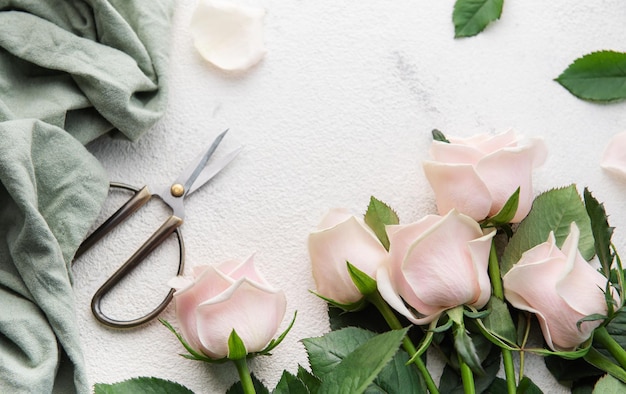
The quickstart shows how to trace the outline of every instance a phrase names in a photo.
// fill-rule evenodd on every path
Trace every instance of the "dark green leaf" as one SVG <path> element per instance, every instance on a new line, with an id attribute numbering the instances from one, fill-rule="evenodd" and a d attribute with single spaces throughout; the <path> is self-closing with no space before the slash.
<path id="1" fill-rule="evenodd" d="M 539 244 L 547 241 L 550 231 L 554 232 L 557 244 L 560 247 L 570 232 L 570 224 L 575 221 L 580 231 L 580 237 L 578 247 L 583 257 L 588 260 L 595 255 L 594 242 L 589 217 L 574 184 L 564 188 L 554 189 L 543 193 L 534 200 L 532 208 L 529 214 L 521 223 L 505 249 L 502 258 L 502 273 L 505 274 L 514 264 L 518 262 L 524 252 Z"/>
<path id="2" fill-rule="evenodd" d="M 610 375 L 607 375 L 599 379 L 594 388 L 593 394 L 621 394 L 626 392 L 626 384 L 617 379 Z"/>
<path id="3" fill-rule="evenodd" d="M 228 359 L 233 360 L 238 360 L 242 359 L 246 357 L 247 353 L 244 342 L 242 340 L 238 335 L 234 329 L 233 329 L 228 339 Z"/>
<path id="4" fill-rule="evenodd" d="M 605 50 L 591 53 L 575 60 L 556 80 L 560 84 L 577 97 L 585 100 L 607 102 L 626 98 L 626 53 Z"/>
<path id="5" fill-rule="evenodd" d="M 362 295 L 368 295 L 372 294 L 377 291 L 377 284 L 375 280 L 348 262 L 347 263 L 347 269 L 353 282 Z"/>
<path id="6" fill-rule="evenodd" d="M 455 38 L 474 36 L 484 30 L 489 23 L 500 18 L 503 6 L 503 0 L 457 0 L 454 6 L 453 17 L 453 21 L 455 28 Z"/>
<path id="7" fill-rule="evenodd" d="M 534 383 L 533 383 L 531 379 L 526 376 L 524 376 L 520 381 L 517 390 L 517 394 L 543 394 L 542 390 Z"/>
<path id="8" fill-rule="evenodd" d="M 433 140 L 442 142 L 446 143 L 450 143 L 450 141 L 445 137 L 444 133 L 437 129 L 433 129 L 432 132 L 432 134 Z"/>
<path id="9" fill-rule="evenodd" d="M 481 320 L 483 322 L 487 330 L 512 343 L 516 343 L 516 339 L 517 335 L 515 325 L 508 308 L 505 302 L 496 297 L 492 296 L 486 307 L 492 312 Z"/>
<path id="10" fill-rule="evenodd" d="M 312 394 L 316 394 L 322 382 L 315 376 L 301 366 L 298 367 L 297 377 L 303 382 L 310 392 Z"/>
<path id="11" fill-rule="evenodd" d="M 499 394 L 507 392 L 505 380 L 503 385 L 499 385 L 496 376 L 500 368 L 501 354 L 499 348 L 493 346 L 481 364 L 485 372 L 483 376 L 475 375 L 474 379 L 475 387 L 477 393 L 488 393 Z M 450 365 L 446 365 L 440 379 L 440 385 L 439 389 L 442 394 L 464 394 L 463 384 L 460 375 L 456 369 Z M 504 390 L 499 390 L 497 387 L 504 388 Z"/>
<path id="12" fill-rule="evenodd" d="M 397 352 L 389 364 L 385 366 L 376 378 L 370 387 L 374 387 L 382 393 L 391 394 L 403 394 L 407 393 L 407 388 L 410 387 L 413 394 L 427 394 L 428 390 L 422 376 L 414 365 L 406 365 L 410 358 L 406 352 L 401 350 Z"/>
<path id="13" fill-rule="evenodd" d="M 356 394 L 363 393 L 374 380 L 385 366 L 390 362 L 398 350 L 401 342 L 409 329 L 403 329 L 401 330 L 395 330 L 377 335 L 358 347 L 344 358 L 336 367 L 326 374 L 320 377 L 322 382 L 318 392 L 321 394 L 330 393 L 352 393 Z"/>
<path id="14" fill-rule="evenodd" d="M 621 381 L 626 383 L 626 371 L 620 367 L 612 361 L 594 348 L 591 348 L 587 354 L 584 358 L 587 362 L 596 367 L 610 374 Z"/>
<path id="15" fill-rule="evenodd" d="M 579 330 L 583 322 L 590 321 L 596 321 L 600 320 L 603 321 L 607 319 L 607 316 L 606 316 L 602 314 L 593 314 L 591 315 L 585 316 L 585 317 L 577 321 L 576 325 Z"/>
<path id="16" fill-rule="evenodd" d="M 389 251 L 389 240 L 385 228 L 386 225 L 393 225 L 399 223 L 399 219 L 396 213 L 386 204 L 372 196 L 364 218 L 365 223 L 372 229 L 385 248 Z"/>
<path id="17" fill-rule="evenodd" d="M 610 277 L 610 272 L 613 261 L 613 256 L 611 252 L 611 240 L 614 228 L 609 226 L 608 219 L 603 204 L 596 199 L 587 188 L 584 188 L 584 196 L 585 206 L 590 219 L 594 241 L 595 251 L 602 266 L 603 272 L 606 277 Z"/>
<path id="18" fill-rule="evenodd" d="M 584 379 L 591 377 L 596 379 L 603 374 L 603 371 L 594 367 L 581 358 L 580 359 L 570 360 L 564 359 L 557 356 L 549 356 L 544 358 L 546 367 L 556 380 L 565 385 L 574 384 L 578 381 Z"/>
<path id="19" fill-rule="evenodd" d="M 389 330 L 389 326 L 380 315 L 376 307 L 368 303 L 364 308 L 355 312 L 347 312 L 341 308 L 335 306 L 329 305 L 328 312 L 331 330 L 337 330 L 348 327 L 359 327 L 371 331 L 381 333 Z"/>
<path id="20" fill-rule="evenodd" d="M 262 382 L 258 380 L 254 374 L 251 374 L 251 376 L 256 394 L 269 394 L 270 392 L 268 388 L 264 386 Z M 229 388 L 225 394 L 245 394 L 243 387 L 240 381 L 238 381 Z"/>
<path id="21" fill-rule="evenodd" d="M 487 219 L 485 224 L 496 226 L 501 226 L 509 223 L 514 217 L 518 209 L 519 201 L 520 188 L 518 187 L 516 191 L 511 195 L 505 204 L 502 208 L 497 214 L 492 217 Z"/>
<path id="22" fill-rule="evenodd" d="M 310 390 L 306 386 L 304 382 L 297 377 L 287 371 L 284 371 L 276 387 L 272 392 L 274 394 L 310 394 Z"/>
<path id="23" fill-rule="evenodd" d="M 133 394 L 140 393 L 163 394 L 193 394 L 193 392 L 187 388 L 177 383 L 158 378 L 150 377 L 137 377 L 122 382 L 111 384 L 106 384 L 98 383 L 94 385 L 94 394 Z"/>
<path id="24" fill-rule="evenodd" d="M 317 377 L 322 378 L 336 368 L 341 361 L 357 348 L 376 335 L 375 333 L 366 330 L 353 327 L 348 327 L 340 330 L 330 332 L 320 337 L 303 339 L 302 341 L 308 354 L 310 364 L 313 372 Z"/>

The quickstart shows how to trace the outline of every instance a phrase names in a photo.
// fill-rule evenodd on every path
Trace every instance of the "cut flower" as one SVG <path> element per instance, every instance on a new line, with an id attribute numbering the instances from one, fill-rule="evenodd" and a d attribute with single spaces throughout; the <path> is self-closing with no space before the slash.
<path id="1" fill-rule="evenodd" d="M 436 319 L 446 310 L 462 305 L 470 305 L 480 309 L 488 302 L 491 292 L 491 286 L 488 274 L 488 263 L 491 244 L 495 231 L 484 234 L 478 223 L 471 218 L 452 209 L 446 216 L 430 215 L 413 224 L 387 226 L 390 243 L 389 256 L 385 265 L 378 270 L 377 277 L 380 294 L 390 306 L 416 324 L 427 324 Z"/>
<path id="2" fill-rule="evenodd" d="M 213 359 L 220 359 L 229 356 L 228 340 L 233 330 L 241 339 L 248 354 L 258 352 L 264 349 L 276 334 L 285 314 L 286 306 L 286 298 L 284 292 L 271 287 L 255 268 L 252 257 L 242 263 L 235 261 L 227 261 L 214 266 L 209 265 L 194 267 L 192 279 L 177 277 L 169 283 L 176 290 L 174 297 L 177 319 L 180 325 L 182 336 L 191 347 Z"/>
<path id="3" fill-rule="evenodd" d="M 441 215 L 454 208 L 478 221 L 482 220 L 499 212 L 513 193 L 520 188 L 518 209 L 511 222 L 520 222 L 529 212 L 533 201 L 532 170 L 544 163 L 547 155 L 547 150 L 543 141 L 537 138 L 524 139 L 517 135 L 513 129 L 494 136 L 481 134 L 468 138 L 449 138 L 449 142 L 433 141 L 430 151 L 432 160 L 423 162 L 424 172 L 435 194 L 438 210 Z"/>
<path id="4" fill-rule="evenodd" d="M 606 316 L 607 308 L 604 291 L 608 280 L 597 271 L 583 258 L 578 249 L 580 231 L 574 222 L 570 227 L 570 233 L 560 250 L 557 246 L 554 234 L 550 233 L 548 240 L 525 252 L 519 261 L 503 277 L 505 297 L 515 308 L 534 313 L 538 319 L 546 342 L 551 349 L 562 351 L 573 350 L 588 339 L 596 328 L 600 325 L 601 321 L 585 321 L 578 325 L 579 321 L 587 316 L 598 314 Z"/>
<path id="5" fill-rule="evenodd" d="M 266 10 L 259 8 L 236 5 L 231 2 L 219 0 L 201 0 L 192 17 L 190 28 L 194 41 L 194 45 L 204 59 L 222 69 L 232 71 L 243 71 L 259 62 L 265 54 L 263 22 Z"/>

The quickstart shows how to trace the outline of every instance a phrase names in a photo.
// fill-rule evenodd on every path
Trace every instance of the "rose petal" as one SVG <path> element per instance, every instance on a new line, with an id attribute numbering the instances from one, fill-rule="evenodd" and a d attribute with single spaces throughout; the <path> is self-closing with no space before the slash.
<path id="1" fill-rule="evenodd" d="M 481 156 L 492 153 L 500 149 L 507 147 L 513 147 L 517 145 L 517 136 L 513 128 L 496 135 L 490 135 L 485 133 L 472 136 L 468 138 L 452 138 L 448 139 L 454 144 L 457 144 L 471 146 L 479 152 L 481 152 Z"/>
<path id="2" fill-rule="evenodd" d="M 229 277 L 234 280 L 237 280 L 241 278 L 246 278 L 250 281 L 255 282 L 258 286 L 274 290 L 271 286 L 261 274 L 257 269 L 254 263 L 254 256 L 250 256 L 247 260 L 241 263 L 230 272 Z"/>
<path id="3" fill-rule="evenodd" d="M 417 238 L 407 253 L 402 265 L 402 271 L 415 296 L 425 304 L 434 307 L 447 309 L 456 306 L 476 301 L 479 297 L 480 293 L 476 271 L 467 243 L 483 236 L 481 228 L 474 220 L 453 210 L 449 214 L 442 218 L 439 223 Z M 415 305 L 411 305 L 420 312 L 428 315 L 430 311 L 422 311 Z M 404 292 L 399 295 L 405 297 Z M 486 256 L 488 259 L 488 248 Z"/>
<path id="4" fill-rule="evenodd" d="M 270 292 L 243 278 L 233 284 L 229 289 L 218 296 L 199 305 L 197 309 L 197 327 L 199 334 L 199 338 L 205 353 L 209 356 L 215 358 L 221 358 L 228 355 L 228 339 L 233 329 L 242 340 L 248 353 L 260 351 L 267 345 L 276 333 L 283 319 L 286 308 L 286 297 L 282 291 Z"/>
<path id="5" fill-rule="evenodd" d="M 441 215 L 445 215 L 452 209 L 456 209 L 462 213 L 467 215 L 476 220 L 481 220 L 488 216 L 492 203 L 491 195 L 486 185 L 481 179 L 471 165 L 456 164 L 445 164 L 429 161 L 424 161 L 423 166 L 424 172 L 434 192 L 436 199 L 438 211 Z"/>
<path id="6" fill-rule="evenodd" d="M 378 268 L 387 256 L 387 252 L 372 232 L 368 230 L 354 217 L 350 217 L 348 220 L 328 229 L 311 233 L 308 240 L 308 248 L 311 259 L 313 276 L 319 294 L 345 304 L 357 302 L 362 296 L 353 283 L 347 270 L 346 260 L 368 275 L 374 278 Z"/>
<path id="7" fill-rule="evenodd" d="M 247 69 L 260 61 L 266 52 L 264 41 L 263 21 L 265 14 L 265 10 L 254 7 L 237 5 L 230 2 L 215 0 L 201 0 L 198 5 L 191 19 L 190 30 L 193 37 L 195 47 L 204 58 L 216 66 L 225 70 L 240 71 Z"/>
<path id="8" fill-rule="evenodd" d="M 626 132 L 620 132 L 612 137 L 605 149 L 601 158 L 601 167 L 607 170 L 626 177 Z"/>
<path id="9" fill-rule="evenodd" d="M 196 327 L 196 308 L 200 303 L 217 295 L 229 288 L 234 283 L 223 275 L 212 266 L 208 266 L 200 277 L 195 280 L 194 285 L 177 291 L 174 295 L 176 314 L 177 319 L 180 324 L 181 331 L 183 336 L 190 345 L 195 348 L 199 348 L 200 343 Z"/>
<path id="10" fill-rule="evenodd" d="M 328 229 L 348 220 L 349 218 L 353 216 L 347 209 L 341 208 L 333 208 L 328 211 L 322 218 L 318 226 L 318 230 Z"/>
<path id="11" fill-rule="evenodd" d="M 518 222 L 528 215 L 533 201 L 532 170 L 537 163 L 542 163 L 545 156 L 545 146 L 541 140 L 534 140 L 531 144 L 523 147 L 502 149 L 484 157 L 476 166 L 476 171 L 478 175 L 484 182 L 491 195 L 493 201 L 489 214 L 496 215 L 519 186 L 520 190 L 518 209 L 511 222 Z"/>
<path id="12" fill-rule="evenodd" d="M 468 242 L 468 245 L 471 257 L 474 264 L 475 274 L 478 280 L 479 294 L 477 300 L 466 303 L 479 309 L 487 304 L 491 295 L 491 284 L 488 271 L 489 258 L 492 240 L 496 233 L 495 229 L 484 235 L 484 236 Z"/>
<path id="13" fill-rule="evenodd" d="M 429 151 L 431 158 L 435 161 L 450 164 L 468 164 L 475 165 L 484 155 L 484 154 L 472 146 L 448 143 L 437 141 L 433 141 Z"/>

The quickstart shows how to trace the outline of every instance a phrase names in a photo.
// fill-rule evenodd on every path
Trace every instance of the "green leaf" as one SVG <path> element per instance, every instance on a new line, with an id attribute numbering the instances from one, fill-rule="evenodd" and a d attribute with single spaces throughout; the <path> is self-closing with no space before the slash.
<path id="1" fill-rule="evenodd" d="M 322 394 L 329 393 L 352 393 L 356 394 L 363 393 L 374 380 L 381 371 L 391 360 L 397 352 L 401 342 L 409 329 L 406 328 L 401 330 L 395 330 L 374 336 L 345 357 L 336 367 L 326 374 L 320 377 L 322 381 L 318 393 Z"/>
<path id="2" fill-rule="evenodd" d="M 517 392 L 517 394 L 543 394 L 542 390 L 529 378 L 525 375 L 520 381 L 518 385 Z"/>
<path id="3" fill-rule="evenodd" d="M 349 262 L 347 262 L 347 269 L 353 282 L 361 294 L 366 296 L 372 294 L 377 291 L 377 284 L 375 280 L 354 266 Z"/>
<path id="4" fill-rule="evenodd" d="M 198 361 L 202 361 L 210 363 L 222 363 L 226 361 L 226 358 L 218 359 L 212 359 L 197 351 L 187 343 L 180 333 L 177 332 L 171 324 L 167 321 L 163 319 L 158 320 L 175 335 L 179 341 L 183 346 L 190 354 L 180 354 L 185 358 Z"/>
<path id="5" fill-rule="evenodd" d="M 244 343 L 238 335 L 234 329 L 233 329 L 228 339 L 228 359 L 233 360 L 239 360 L 245 358 L 247 354 L 247 351 Z"/>
<path id="6" fill-rule="evenodd" d="M 432 134 L 433 140 L 442 142 L 446 143 L 450 143 L 450 141 L 445 137 L 444 133 L 437 129 L 433 129 L 432 132 Z"/>
<path id="7" fill-rule="evenodd" d="M 315 376 L 300 365 L 299 364 L 298 369 L 297 376 L 305 385 L 311 394 L 316 394 L 322 382 Z"/>
<path id="8" fill-rule="evenodd" d="M 626 382 L 626 371 L 617 365 L 612 361 L 594 348 L 591 348 L 584 358 L 587 362 L 596 367 L 610 374 L 623 382 Z"/>
<path id="9" fill-rule="evenodd" d="M 518 209 L 519 201 L 520 188 L 518 187 L 516 191 L 511 195 L 505 204 L 497 214 L 492 217 L 487 219 L 485 224 L 496 226 L 501 226 L 509 223 L 514 217 Z"/>
<path id="10" fill-rule="evenodd" d="M 347 304 L 343 304 L 310 290 L 310 292 L 323 300 L 332 306 L 340 309 L 344 311 L 357 311 L 363 309 L 367 304 L 364 298 L 360 299 L 360 300 L 353 303 Z"/>
<path id="11" fill-rule="evenodd" d="M 258 380 L 254 374 L 251 374 L 251 378 L 253 383 L 256 394 L 268 394 L 270 393 L 268 388 L 264 386 L 262 382 Z M 226 394 L 245 394 L 241 381 L 236 381 L 226 392 Z"/>
<path id="12" fill-rule="evenodd" d="M 485 372 L 483 376 L 475 375 L 474 382 L 476 393 L 490 393 L 499 394 L 507 392 L 505 380 L 503 385 L 499 385 L 496 376 L 500 369 L 501 357 L 500 348 L 492 347 L 482 363 L 482 366 Z M 440 386 L 439 388 L 441 393 L 449 393 L 460 394 L 464 393 L 463 384 L 459 373 L 451 365 L 447 364 L 444 368 L 440 381 Z M 498 389 L 503 387 L 504 390 Z"/>
<path id="13" fill-rule="evenodd" d="M 389 240 L 385 228 L 386 225 L 393 225 L 399 223 L 399 219 L 395 211 L 386 204 L 372 196 L 364 218 L 365 223 L 372 229 L 380 241 L 387 250 L 389 250 Z"/>
<path id="14" fill-rule="evenodd" d="M 481 365 L 481 361 L 471 338 L 463 326 L 455 325 L 453 330 L 454 340 L 454 347 L 461 358 L 471 369 L 474 373 L 481 376 L 485 375 L 485 371 Z"/>
<path id="15" fill-rule="evenodd" d="M 571 360 L 564 359 L 557 356 L 549 356 L 544 359 L 546 367 L 556 380 L 565 385 L 574 384 L 578 381 L 583 379 L 594 378 L 596 379 L 603 374 L 603 371 L 592 366 L 583 359 L 582 358 Z"/>
<path id="16" fill-rule="evenodd" d="M 492 312 L 481 320 L 488 331 L 512 343 L 516 343 L 517 332 L 510 312 L 505 302 L 496 297 L 492 296 L 486 307 Z"/>
<path id="17" fill-rule="evenodd" d="M 599 379 L 594 388 L 593 394 L 620 394 L 626 392 L 626 384 L 615 378 L 609 374 L 608 374 L 603 377 Z"/>
<path id="18" fill-rule="evenodd" d="M 586 100 L 604 102 L 609 102 L 626 98 L 626 53 L 605 50 L 591 53 L 577 59 L 558 77 L 554 79 L 576 97 Z"/>
<path id="19" fill-rule="evenodd" d="M 611 268 L 613 261 L 613 256 L 611 252 L 611 240 L 614 228 L 609 226 L 607 215 L 603 205 L 595 198 L 586 187 L 583 192 L 586 210 L 590 218 L 592 232 L 595 241 L 594 245 L 596 254 L 601 263 L 604 275 L 608 278 L 610 275 Z"/>
<path id="20" fill-rule="evenodd" d="M 503 6 L 503 0 L 457 0 L 454 6 L 453 17 L 453 21 L 455 28 L 455 38 L 474 36 L 484 30 L 489 23 L 500 18 Z"/>
<path id="21" fill-rule="evenodd" d="M 376 335 L 375 333 L 354 327 L 348 327 L 343 329 L 330 332 L 320 337 L 303 339 L 302 341 L 308 354 L 310 365 L 313 372 L 318 378 L 322 378 L 333 370 L 344 358 L 358 347 Z"/>
<path id="22" fill-rule="evenodd" d="M 519 260 L 524 252 L 539 244 L 547 241 L 550 231 L 554 232 L 557 244 L 560 247 L 570 232 L 570 224 L 575 221 L 580 231 L 580 237 L 578 247 L 583 257 L 587 260 L 591 259 L 595 253 L 593 236 L 589 217 L 574 184 L 564 188 L 554 189 L 543 193 L 534 200 L 532 208 L 529 214 L 521 223 L 505 249 L 502 258 L 502 270 L 503 276 Z"/>
<path id="23" fill-rule="evenodd" d="M 405 394 L 409 386 L 412 394 L 427 394 L 428 392 L 426 385 L 422 376 L 415 367 L 407 364 L 409 360 L 409 354 L 400 349 L 394 356 L 390 363 L 385 366 L 375 379 L 373 383 L 370 387 L 377 389 L 379 393 L 392 394 Z"/>
<path id="24" fill-rule="evenodd" d="M 140 393 L 163 394 L 194 394 L 191 390 L 177 383 L 158 378 L 150 377 L 137 377 L 119 383 L 109 384 L 98 383 L 94 385 L 94 394 L 133 394 Z"/>
<path id="25" fill-rule="evenodd" d="M 272 394 L 310 394 L 310 391 L 302 380 L 287 371 L 283 371 L 281 378 L 272 392 Z"/>

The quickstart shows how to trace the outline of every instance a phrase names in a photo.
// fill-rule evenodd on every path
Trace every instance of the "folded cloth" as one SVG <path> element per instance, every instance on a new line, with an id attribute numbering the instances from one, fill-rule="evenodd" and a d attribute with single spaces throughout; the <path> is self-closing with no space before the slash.
<path id="1" fill-rule="evenodd" d="M 153 125 L 164 113 L 166 102 L 165 73 L 174 0 L 129 1 L 125 0 L 0 0 L 0 393 L 90 393 L 77 327 L 70 269 L 74 253 L 97 217 L 107 193 L 108 181 L 105 171 L 83 145 L 110 131 L 134 141 Z"/>

